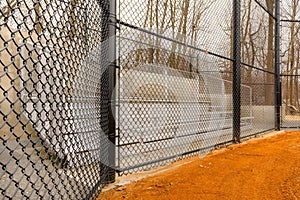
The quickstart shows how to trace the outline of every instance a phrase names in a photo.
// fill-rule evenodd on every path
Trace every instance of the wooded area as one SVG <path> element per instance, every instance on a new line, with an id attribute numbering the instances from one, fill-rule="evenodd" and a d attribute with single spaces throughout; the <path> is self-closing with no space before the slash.
<path id="1" fill-rule="evenodd" d="M 299 103 L 299 81 L 300 57 L 300 25 L 299 21 L 300 13 L 300 1 L 298 0 L 285 1 L 282 7 L 282 19 L 287 19 L 295 22 L 282 22 L 282 52 L 281 57 L 282 61 L 281 70 L 282 74 L 290 75 L 285 77 L 284 77 L 282 81 L 283 101 L 287 106 L 289 105 L 294 106 L 299 109 L 300 104 Z"/>
<path id="2" fill-rule="evenodd" d="M 201 48 L 202 46 L 208 50 L 214 50 L 222 52 L 232 58 L 231 51 L 232 53 L 232 17 L 230 11 L 226 12 L 228 16 L 223 16 L 224 21 L 222 22 L 208 17 L 208 13 L 213 9 L 230 9 L 231 5 L 230 1 L 213 0 L 209 1 L 202 0 L 198 1 L 188 0 L 147 0 L 147 6 L 142 12 L 142 27 L 150 31 L 155 32 L 161 35 L 166 35 L 175 40 Z M 242 55 L 242 60 L 245 64 L 266 70 L 270 72 L 274 72 L 274 29 L 275 21 L 273 17 L 264 11 L 256 1 L 252 0 L 242 0 L 242 27 L 241 31 Z M 286 105 L 300 106 L 299 99 L 299 79 L 298 79 L 300 64 L 300 23 L 296 21 L 300 18 L 300 4 L 299 0 L 291 0 L 282 2 L 282 18 L 291 20 L 297 22 L 282 22 L 282 59 L 281 72 L 290 76 L 283 78 L 282 83 L 283 101 Z M 29 4 L 32 8 L 24 6 L 22 2 L 17 0 L 8 0 L 2 3 L 0 21 L 10 16 L 12 11 L 27 9 L 30 14 L 34 14 L 31 20 L 37 35 L 41 34 L 45 29 L 49 30 L 59 28 L 57 27 L 48 27 L 43 14 L 45 10 L 41 9 L 41 5 L 49 4 L 48 0 L 28 0 Z M 272 93 L 267 91 L 273 90 L 273 75 L 270 73 L 263 75 L 253 68 L 244 66 L 242 69 L 243 82 L 248 83 L 265 83 L 264 102 L 267 105 L 271 105 L 273 101 Z M 64 30 L 71 40 L 74 39 L 75 30 L 78 25 L 76 19 L 80 13 L 76 12 L 76 8 L 81 2 L 77 0 L 72 0 L 67 8 L 68 12 L 68 20 L 64 22 L 68 24 L 69 29 Z M 188 50 L 180 45 L 173 43 L 169 57 L 169 66 L 175 68 L 179 66 L 182 59 L 177 55 L 182 54 L 194 56 L 195 52 L 191 49 Z M 207 40 L 207 35 L 211 34 L 212 30 L 208 28 L 210 23 L 222 28 L 227 37 L 215 38 L 215 41 L 207 41 L 215 44 L 210 46 L 205 46 L 203 41 Z M 160 48 L 149 48 L 147 55 L 136 52 L 137 60 L 142 58 L 152 63 L 154 58 L 159 58 Z M 258 2 L 268 10 L 270 14 L 274 13 L 274 0 L 262 0 Z M 162 39 L 150 37 L 145 39 L 149 43 L 157 47 L 164 46 Z M 232 72 L 232 65 L 228 62 L 218 64 L 221 72 Z M 231 73 L 223 73 L 224 79 L 232 80 Z M 196 67 L 202 69 L 200 65 Z M 223 48 L 230 46 L 230 48 Z"/>

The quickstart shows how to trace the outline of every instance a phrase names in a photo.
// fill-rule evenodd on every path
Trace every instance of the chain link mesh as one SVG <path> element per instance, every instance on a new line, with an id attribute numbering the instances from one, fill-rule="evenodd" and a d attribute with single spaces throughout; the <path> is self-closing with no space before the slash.
<path id="1" fill-rule="evenodd" d="M 275 25 L 274 12 L 274 2 L 261 0 L 241 1 L 241 71 L 240 97 L 236 101 L 233 69 L 234 59 L 233 32 L 233 5 L 231 0 L 159 0 L 118 0 L 116 16 L 112 9 L 112 0 L 93 0 L 89 1 L 77 0 L 7 0 L 0 2 L 0 53 L 1 57 L 0 64 L 0 159 L 1 196 L 5 199 L 39 199 L 82 199 L 96 198 L 104 185 L 113 180 L 115 172 L 124 175 L 142 170 L 146 170 L 190 156 L 209 151 L 220 145 L 234 142 L 235 127 L 240 127 L 242 139 L 274 129 L 274 29 Z M 284 102 L 282 119 L 285 123 L 299 115 L 288 107 L 298 107 L 289 99 Z M 282 82 L 284 88 L 296 82 L 297 78 L 286 77 Z M 240 124 L 234 124 L 235 108 L 240 105 Z M 283 92 L 283 99 L 288 99 L 291 95 L 291 89 Z M 282 42 L 287 45 L 288 33 Z M 297 91 L 297 84 L 291 88 Z"/>
<path id="2" fill-rule="evenodd" d="M 224 30 L 227 26 L 222 23 L 224 16 L 230 17 L 231 1 L 165 1 L 143 1 L 139 2 L 133 1 L 129 3 L 125 1 L 120 1 L 120 41 L 119 45 L 121 70 L 120 75 L 120 112 L 118 145 L 119 143 L 119 166 L 120 174 L 126 174 L 133 171 L 150 169 L 178 159 L 201 150 L 208 149 L 216 144 L 231 140 L 230 128 L 232 123 L 230 118 L 232 111 L 229 93 L 232 82 L 224 82 L 222 75 L 219 71 L 219 66 L 223 65 L 224 72 L 230 62 L 221 56 L 228 57 L 230 43 L 230 39 Z M 216 25 L 207 22 L 214 16 Z M 210 55 L 209 50 L 219 55 L 219 57 Z M 214 10 L 220 5 L 229 9 L 222 9 Z M 215 38 L 214 42 L 210 42 L 211 38 Z"/>
<path id="3" fill-rule="evenodd" d="M 101 164 L 100 160 L 108 159 L 102 154 L 108 156 L 107 150 L 106 139 L 108 119 L 100 115 L 108 112 L 107 97 L 103 95 L 107 89 L 108 79 L 104 72 L 105 66 L 99 64 L 103 56 L 103 52 L 107 51 L 106 45 L 99 46 L 108 36 L 107 23 L 108 25 L 109 5 L 104 1 L 88 1 L 74 0 L 70 1 L 28 0 L 20 1 L 9 0 L 0 2 L 0 27 L 1 31 L 0 42 L 0 51 L 1 57 L 0 66 L 0 101 L 1 105 L 0 118 L 0 176 L 1 180 L 0 187 L 2 198 L 12 199 L 67 199 L 90 198 L 99 192 L 107 180 L 108 169 Z"/>
<path id="4" fill-rule="evenodd" d="M 296 1 L 288 0 L 290 1 L 282 1 L 281 11 L 282 15 L 281 30 L 281 71 L 282 77 L 281 82 L 282 90 L 281 123 L 282 128 L 300 128 L 300 114 L 299 107 L 300 109 L 299 98 L 299 36 L 298 31 L 300 23 L 300 19 L 298 14 L 300 7 Z"/>
<path id="5" fill-rule="evenodd" d="M 241 70 L 241 80 L 242 84 L 247 86 L 250 90 L 241 89 L 241 125 L 245 120 L 251 122 L 251 126 L 246 129 L 242 128 L 241 135 L 245 137 L 267 130 L 274 129 L 275 110 L 274 109 L 274 64 L 274 43 L 275 39 L 274 34 L 275 24 L 275 20 L 272 15 L 274 12 L 274 5 L 268 4 L 272 1 L 243 1 L 241 8 L 241 23 L 242 27 L 241 34 L 241 57 L 243 64 Z M 249 117 L 243 118 L 243 112 L 250 113 Z M 249 96 L 251 100 L 249 105 Z M 267 9 L 270 13 L 266 12 Z"/>
<path id="6" fill-rule="evenodd" d="M 135 2 L 120 1 L 120 11 L 119 15 L 120 27 L 119 53 L 120 57 L 120 109 L 118 145 L 118 166 L 121 175 L 140 170 L 147 170 L 195 153 L 211 149 L 218 145 L 232 141 L 233 115 L 233 108 L 232 77 L 231 46 L 232 36 L 232 1 L 226 1 L 152 1 Z M 269 16 L 264 6 L 256 1 L 242 1 L 242 60 L 244 64 L 241 70 L 242 77 L 241 94 L 241 137 L 247 137 L 274 128 L 274 102 L 269 100 L 268 94 L 272 95 L 274 84 L 274 68 L 267 72 L 267 60 L 273 59 L 268 56 L 266 34 L 268 30 Z M 273 37 L 270 48 L 274 49 Z M 256 47 L 251 53 L 251 45 Z M 271 24 L 272 30 L 275 24 Z"/>

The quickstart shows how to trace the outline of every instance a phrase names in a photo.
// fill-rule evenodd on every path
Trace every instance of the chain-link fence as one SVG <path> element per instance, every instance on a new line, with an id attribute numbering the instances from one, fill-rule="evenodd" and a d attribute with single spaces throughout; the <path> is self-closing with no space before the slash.
<path id="1" fill-rule="evenodd" d="M 241 80 L 242 84 L 246 85 L 252 89 L 252 99 L 250 112 L 251 112 L 252 127 L 247 130 L 242 130 L 241 135 L 245 137 L 256 133 L 274 129 L 274 121 L 275 117 L 274 102 L 275 64 L 274 66 L 275 34 L 275 19 L 274 15 L 275 11 L 275 5 L 270 1 L 265 1 L 262 0 L 258 1 L 242 1 L 241 18 L 241 57 L 242 61 L 241 76 Z M 242 89 L 241 98 L 242 99 L 250 94 L 245 94 Z M 241 103 L 241 112 L 244 113 L 244 105 Z"/>
<path id="2" fill-rule="evenodd" d="M 300 109 L 299 98 L 299 62 L 300 58 L 299 53 L 299 40 L 300 38 L 298 30 L 300 25 L 299 16 L 300 7 L 296 1 L 289 0 L 291 1 L 282 2 L 281 11 L 282 12 L 281 29 L 281 69 L 282 100 L 281 113 L 281 127 L 286 128 L 300 128 L 300 114 L 299 107 Z"/>
<path id="3" fill-rule="evenodd" d="M 223 17 L 227 15 L 230 25 L 231 1 L 208 2 L 196 1 L 183 1 L 173 2 L 163 1 L 133 2 L 128 5 L 128 1 L 120 1 L 120 40 L 119 44 L 120 58 L 120 96 L 118 148 L 119 153 L 118 166 L 121 174 L 139 170 L 149 169 L 200 151 L 213 148 L 215 144 L 224 143 L 232 140 L 232 81 L 223 79 L 223 75 L 229 73 L 230 57 L 230 38 L 223 29 Z M 208 22 L 213 16 L 217 25 Z M 218 5 L 229 9 L 215 9 Z M 214 42 L 210 42 L 212 38 L 216 38 Z M 211 52 L 218 54 L 213 56 Z"/>
<path id="4" fill-rule="evenodd" d="M 109 155 L 106 136 L 108 132 L 108 118 L 105 114 L 109 109 L 107 63 L 105 62 L 108 50 L 108 43 L 102 43 L 109 37 L 109 2 L 103 1 L 64 1 L 30 0 L 18 1 L 9 0 L 0 2 L 1 13 L 0 18 L 0 52 L 1 56 L 0 67 L 0 101 L 1 105 L 0 118 L 0 179 L 1 199 L 76 199 L 93 197 L 98 194 L 108 178 L 108 168 L 103 164 Z"/>
<path id="5" fill-rule="evenodd" d="M 6 199 L 39 199 L 82 199 L 96 198 L 105 184 L 114 180 L 116 171 L 121 175 L 143 170 L 147 170 L 185 157 L 207 152 L 218 146 L 235 142 L 274 129 L 275 121 L 276 66 L 274 60 L 276 47 L 275 38 L 276 16 L 274 1 L 218 0 L 207 1 L 201 0 L 141 0 L 93 0 L 89 1 L 77 0 L 8 0 L 0 2 L 0 53 L 1 57 L 0 66 L 0 139 L 0 179 L 1 198 Z"/>
<path id="6" fill-rule="evenodd" d="M 120 1 L 119 24 L 120 39 L 119 43 L 120 65 L 120 82 L 118 134 L 118 165 L 120 174 L 129 173 L 133 171 L 150 169 L 195 153 L 209 150 L 220 144 L 233 142 L 233 131 L 236 126 L 241 132 L 240 137 L 245 138 L 265 131 L 274 129 L 274 51 L 274 4 L 265 3 L 257 1 L 242 1 L 240 6 L 241 24 L 240 30 L 241 44 L 241 58 L 242 66 L 240 70 L 239 83 L 234 80 L 234 60 L 232 52 L 236 47 L 233 43 L 234 29 L 232 22 L 232 1 L 169 1 L 145 1 L 135 2 Z M 234 114 L 239 111 L 239 120 L 234 122 Z M 239 93 L 232 87 L 238 84 Z"/>

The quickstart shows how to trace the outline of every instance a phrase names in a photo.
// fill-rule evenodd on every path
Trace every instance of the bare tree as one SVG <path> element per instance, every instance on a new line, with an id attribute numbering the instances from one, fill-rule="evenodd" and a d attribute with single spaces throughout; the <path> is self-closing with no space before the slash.
<path id="1" fill-rule="evenodd" d="M 42 30 L 42 21 L 41 23 L 42 19 L 41 10 L 40 0 L 35 0 L 34 6 L 35 16 L 36 14 L 35 19 L 36 31 L 38 35 L 41 34 Z"/>
<path id="2" fill-rule="evenodd" d="M 69 31 L 68 35 L 71 40 L 75 37 L 75 35 L 76 27 L 75 29 L 76 17 L 75 10 L 78 3 L 79 3 L 78 0 L 71 0 L 71 5 L 68 16 L 68 20 L 70 28 Z"/>
<path id="3" fill-rule="evenodd" d="M 264 35 L 266 35 L 264 31 L 266 26 L 263 21 L 264 17 L 260 11 L 256 8 L 257 5 L 251 0 L 243 0 L 241 7 L 241 57 L 242 61 L 252 66 L 264 68 L 266 64 L 264 63 L 263 58 L 264 51 L 266 44 L 265 40 Z M 241 72 L 244 83 L 250 83 L 261 77 L 257 76 L 257 71 L 250 67 L 242 67 Z M 234 39 L 233 36 L 232 15 L 227 23 L 223 29 L 225 33 L 230 39 L 230 58 L 233 59 L 232 51 L 233 53 L 233 48 L 232 44 Z M 227 71 L 231 72 L 229 76 L 228 75 L 229 80 L 232 80 L 232 63 L 229 64 L 231 65 L 227 65 Z"/>
<path id="4" fill-rule="evenodd" d="M 273 17 L 270 15 L 269 15 L 268 19 L 268 23 L 267 42 L 267 70 L 271 72 L 275 71 L 274 70 L 274 25 L 275 25 Z M 267 73 L 266 76 L 266 81 L 267 85 L 265 87 L 265 104 L 268 105 L 272 105 L 274 101 L 273 94 L 274 93 L 270 91 L 274 91 L 272 85 L 268 85 L 271 84 L 272 84 L 274 79 L 273 74 L 269 73 Z M 274 0 L 266 0 L 267 10 L 272 13 L 274 12 L 275 5 L 274 4 Z"/>
<path id="5" fill-rule="evenodd" d="M 299 107 L 299 94 L 298 96 L 299 89 L 298 85 L 299 83 L 298 79 L 299 69 L 299 61 L 300 57 L 299 53 L 300 47 L 299 36 L 300 28 L 299 24 L 294 22 L 290 22 L 284 29 L 289 30 L 288 33 L 289 34 L 288 41 L 286 48 L 287 56 L 284 52 L 283 56 L 286 56 L 287 60 L 284 63 L 286 66 L 285 74 L 286 73 L 292 76 L 290 76 L 285 78 L 283 82 L 283 93 L 285 97 L 286 109 L 287 109 L 289 104 L 293 106 Z M 283 17 L 293 20 L 296 20 L 296 18 L 299 14 L 299 10 L 300 2 L 299 0 L 292 0 L 289 5 L 285 5 L 283 9 Z"/>
<path id="6" fill-rule="evenodd" d="M 143 24 L 144 28 L 150 29 L 150 31 L 154 31 L 161 35 L 172 32 L 172 35 L 166 35 L 169 37 L 186 44 L 189 43 L 195 46 L 199 37 L 199 32 L 203 30 L 204 25 L 201 21 L 201 19 L 204 14 L 215 1 L 195 0 L 184 0 L 180 1 L 176 0 L 165 0 L 161 1 L 157 0 L 148 0 L 146 11 L 146 16 Z M 179 60 L 178 53 L 186 54 L 187 48 L 186 46 L 176 44 L 178 43 L 173 42 L 171 46 L 171 51 L 168 62 L 171 67 L 179 66 Z M 161 39 L 157 38 L 153 39 L 150 35 L 147 40 L 150 44 L 154 44 L 155 48 L 148 48 L 147 62 L 152 63 L 155 57 L 158 58 L 160 50 L 158 48 L 161 44 Z M 137 59 L 141 59 L 141 54 L 137 54 Z M 194 53 L 190 50 L 189 50 L 188 54 Z"/>

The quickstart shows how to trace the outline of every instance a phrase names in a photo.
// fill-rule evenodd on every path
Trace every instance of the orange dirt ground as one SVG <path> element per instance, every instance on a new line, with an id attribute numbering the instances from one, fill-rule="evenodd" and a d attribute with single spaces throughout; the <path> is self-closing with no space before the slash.
<path id="1" fill-rule="evenodd" d="M 178 162 L 190 162 L 190 163 L 175 167 L 179 163 L 168 166 L 170 169 L 135 182 L 106 191 L 102 193 L 99 199 L 143 199 L 148 200 L 157 199 L 161 200 L 170 199 L 190 200 L 199 199 L 247 199 L 255 200 L 268 199 L 272 200 L 283 199 L 300 199 L 300 132 L 293 132 L 276 133 L 274 136 L 254 139 L 239 145 L 233 145 L 221 150 L 214 151 L 201 159 L 198 157 Z"/>

